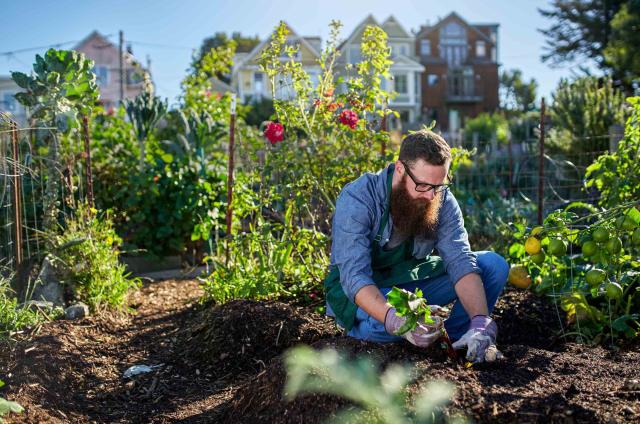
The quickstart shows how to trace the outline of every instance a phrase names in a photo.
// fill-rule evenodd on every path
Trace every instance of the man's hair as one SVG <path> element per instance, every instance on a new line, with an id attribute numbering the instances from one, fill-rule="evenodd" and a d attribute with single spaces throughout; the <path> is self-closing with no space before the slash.
<path id="1" fill-rule="evenodd" d="M 424 129 L 412 133 L 406 136 L 402 142 L 399 155 L 399 160 L 411 165 L 413 165 L 417 160 L 422 159 L 429 164 L 437 166 L 444 165 L 451 161 L 451 151 L 449 146 L 445 140 L 439 135 L 429 130 Z"/>

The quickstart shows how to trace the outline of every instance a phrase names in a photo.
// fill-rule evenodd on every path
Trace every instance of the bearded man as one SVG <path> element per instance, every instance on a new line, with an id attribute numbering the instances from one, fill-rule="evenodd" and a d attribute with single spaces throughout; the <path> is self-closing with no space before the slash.
<path id="1" fill-rule="evenodd" d="M 489 317 L 508 277 L 509 266 L 501 256 L 492 252 L 472 252 L 459 205 L 450 190 L 449 168 L 451 164 L 451 151 L 445 140 L 433 131 L 423 130 L 407 135 L 402 142 L 398 160 L 376 174 L 367 173 L 345 186 L 337 200 L 333 221 L 330 271 L 324 282 L 328 315 L 335 317 L 338 324 L 346 329 L 350 337 L 377 342 L 393 342 L 405 339 L 418 347 L 427 347 L 441 337 L 443 324 L 455 349 L 466 348 L 468 360 L 476 362 L 488 361 L 502 356 L 496 348 L 497 324 Z M 400 336 L 396 333 L 405 321 L 385 299 L 394 285 L 412 292 L 419 287 L 434 311 L 441 305 L 453 304 L 448 319 L 429 325 L 421 321 L 414 330 Z"/>

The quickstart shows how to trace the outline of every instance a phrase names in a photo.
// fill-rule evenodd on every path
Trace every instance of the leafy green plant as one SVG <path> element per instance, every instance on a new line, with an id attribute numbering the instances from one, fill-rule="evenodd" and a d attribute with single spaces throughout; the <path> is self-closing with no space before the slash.
<path id="1" fill-rule="evenodd" d="M 599 156 L 586 170 L 586 187 L 594 187 L 599 191 L 601 196 L 599 202 L 604 207 L 610 208 L 640 197 L 640 97 L 633 97 L 626 100 L 632 105 L 633 111 L 626 124 L 624 138 L 620 141 L 617 151 Z"/>
<path id="2" fill-rule="evenodd" d="M 396 364 L 390 366 L 379 376 L 376 364 L 367 358 L 349 359 L 332 349 L 327 349 L 317 352 L 307 346 L 300 346 L 285 352 L 285 364 L 287 371 L 287 379 L 285 387 L 285 397 L 292 401 L 298 394 L 309 393 L 323 393 L 335 395 L 345 398 L 356 404 L 356 408 L 341 411 L 332 422 L 351 423 L 432 423 L 449 421 L 441 414 L 441 407 L 448 403 L 454 394 L 454 386 L 447 382 L 435 381 L 429 383 L 417 394 L 412 403 L 409 403 L 406 388 L 414 378 L 409 367 Z M 461 423 L 467 421 L 463 416 L 450 421 Z"/>
<path id="3" fill-rule="evenodd" d="M 167 100 L 163 101 L 158 96 L 154 96 L 152 86 L 146 74 L 144 88 L 140 94 L 133 99 L 125 99 L 123 103 L 128 116 L 133 125 L 139 146 L 140 156 L 140 161 L 139 166 L 142 171 L 146 155 L 145 152 L 147 139 L 155 127 L 167 112 L 168 106 Z"/>
<path id="4" fill-rule="evenodd" d="M 431 317 L 431 310 L 428 306 L 427 302 L 420 289 L 416 289 L 414 293 L 408 291 L 394 286 L 388 294 L 387 299 L 388 303 L 396 309 L 397 315 L 406 318 L 405 323 L 398 329 L 397 334 L 400 335 L 415 329 L 420 318 L 427 324 L 432 324 L 435 322 Z"/>
<path id="5" fill-rule="evenodd" d="M 14 413 L 19 414 L 23 412 L 24 408 L 16 402 L 9 401 L 1 397 L 0 398 L 0 423 L 3 423 L 2 417 L 9 413 Z M 0 389 L 6 384 L 0 379 Z"/>
<path id="6" fill-rule="evenodd" d="M 94 310 L 108 307 L 123 308 L 126 304 L 126 297 L 130 290 L 137 288 L 140 283 L 138 278 L 129 279 L 124 264 L 119 263 L 118 258 L 119 254 L 117 247 L 122 241 L 115 231 L 108 212 L 100 214 L 95 210 L 90 211 L 87 206 L 80 204 L 74 214 L 66 218 L 64 226 L 59 233 L 48 234 L 54 240 L 50 243 L 55 246 L 65 246 L 55 250 L 54 262 L 63 282 L 71 288 L 75 298 L 88 304 Z"/>
<path id="7" fill-rule="evenodd" d="M 466 146 L 473 146 L 474 137 L 477 137 L 477 141 L 485 144 L 495 140 L 500 144 L 506 144 L 508 140 L 508 122 L 506 118 L 500 114 L 496 113 L 493 114 L 483 113 L 476 117 L 467 120 L 464 129 L 464 137 Z"/>
<path id="8" fill-rule="evenodd" d="M 38 311 L 19 304 L 19 302 L 10 286 L 10 280 L 0 276 L 0 339 L 5 339 L 10 338 L 16 332 L 24 328 L 34 326 L 43 321 L 46 320 L 46 316 Z"/>
<path id="9" fill-rule="evenodd" d="M 88 114 L 98 101 L 99 93 L 93 68 L 93 62 L 80 53 L 73 51 L 49 49 L 44 56 L 36 55 L 33 72 L 30 76 L 20 72 L 12 72 L 12 78 L 20 88 L 26 90 L 15 95 L 16 99 L 31 111 L 31 116 L 45 123 L 45 126 L 54 127 L 63 132 L 78 126 L 80 115 Z M 44 207 L 44 228 L 49 230 L 54 229 L 57 223 L 58 207 L 58 192 L 60 168 L 60 145 L 57 132 L 45 131 L 45 141 L 48 154 L 46 189 L 43 201 Z"/>

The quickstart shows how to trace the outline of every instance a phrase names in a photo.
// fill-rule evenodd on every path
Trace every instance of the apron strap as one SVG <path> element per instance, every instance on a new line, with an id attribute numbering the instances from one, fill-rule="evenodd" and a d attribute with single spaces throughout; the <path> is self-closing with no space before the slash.
<path id="1" fill-rule="evenodd" d="M 390 204 L 392 185 L 392 180 L 395 168 L 395 164 L 393 163 L 388 167 L 387 186 L 387 200 L 385 210 L 381 219 L 378 232 L 374 239 L 378 244 L 382 239 L 382 235 L 387 224 L 390 210 Z"/>

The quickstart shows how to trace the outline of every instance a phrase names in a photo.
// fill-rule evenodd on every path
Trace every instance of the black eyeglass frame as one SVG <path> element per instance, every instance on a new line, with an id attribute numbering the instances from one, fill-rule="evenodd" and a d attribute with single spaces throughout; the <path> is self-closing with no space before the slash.
<path id="1" fill-rule="evenodd" d="M 447 174 L 447 180 L 451 182 L 444 184 L 434 185 L 429 183 L 417 182 L 415 177 L 411 172 L 409 167 L 404 161 L 400 161 L 403 165 L 407 174 L 411 179 L 415 185 L 415 190 L 418 192 L 428 192 L 432 190 L 437 194 L 446 191 L 453 184 L 451 176 Z"/>

